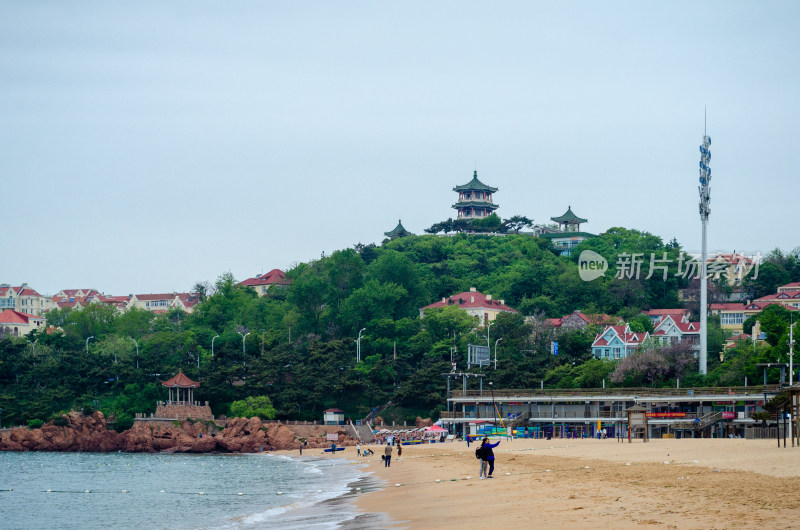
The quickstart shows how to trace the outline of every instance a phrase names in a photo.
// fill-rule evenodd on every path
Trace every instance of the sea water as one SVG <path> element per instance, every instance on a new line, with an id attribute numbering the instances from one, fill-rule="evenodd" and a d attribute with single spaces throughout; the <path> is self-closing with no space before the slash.
<path id="1" fill-rule="evenodd" d="M 98 528 L 157 528 L 178 529 L 201 528 L 289 528 L 300 527 L 331 528 L 335 527 L 364 528 L 379 526 L 385 519 L 379 514 L 357 514 L 351 501 L 359 487 L 364 492 L 377 487 L 377 482 L 369 478 L 359 466 L 343 458 L 306 457 L 292 458 L 264 453 L 235 455 L 145 454 L 115 453 L 14 453 L 0 453 L 0 527 L 26 529 L 54 528 L 75 529 Z"/>

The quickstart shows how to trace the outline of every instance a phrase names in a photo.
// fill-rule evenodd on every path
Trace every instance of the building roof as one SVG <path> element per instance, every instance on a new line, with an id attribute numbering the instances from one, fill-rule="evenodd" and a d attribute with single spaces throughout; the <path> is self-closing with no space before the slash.
<path id="1" fill-rule="evenodd" d="M 41 296 L 38 292 L 24 284 L 20 286 L 12 286 L 5 284 L 0 285 L 0 296 L 6 296 L 10 292 L 19 296 Z"/>
<path id="2" fill-rule="evenodd" d="M 580 237 L 587 238 L 595 237 L 597 235 L 582 231 L 570 232 L 565 232 L 557 231 L 555 232 L 546 232 L 542 233 L 537 237 L 548 239 L 576 239 Z"/>
<path id="3" fill-rule="evenodd" d="M 592 344 L 592 347 L 608 345 L 610 341 L 605 339 L 605 337 L 610 331 L 622 341 L 626 347 L 628 346 L 637 347 L 645 340 L 649 337 L 649 333 L 632 332 L 627 324 L 623 325 L 608 325 L 601 333 L 597 334 Z"/>
<path id="4" fill-rule="evenodd" d="M 709 307 L 711 311 L 715 310 L 724 311 L 744 311 L 746 308 L 746 306 L 740 303 L 712 303 Z"/>
<path id="5" fill-rule="evenodd" d="M 551 220 L 558 223 L 584 223 L 588 222 L 588 220 L 577 216 L 573 213 L 570 206 L 568 206 L 568 210 L 562 215 L 558 217 L 551 217 Z"/>
<path id="6" fill-rule="evenodd" d="M 780 290 L 800 290 L 800 282 L 791 282 L 793 283 L 786 284 L 779 287 L 777 288 Z"/>
<path id="7" fill-rule="evenodd" d="M 778 293 L 767 295 L 754 300 L 754 302 L 775 301 L 790 299 L 795 298 L 800 298 L 800 290 L 785 290 Z"/>
<path id="8" fill-rule="evenodd" d="M 166 381 L 162 381 L 162 385 L 166 387 L 191 388 L 195 388 L 200 386 L 200 383 L 192 380 L 180 371 L 174 376 L 170 379 Z"/>
<path id="9" fill-rule="evenodd" d="M 388 232 L 384 232 L 384 235 L 392 239 L 412 235 L 414 235 L 403 227 L 401 220 L 398 220 L 397 226 L 392 230 Z"/>
<path id="10" fill-rule="evenodd" d="M 197 293 L 178 293 L 176 296 L 180 301 L 187 309 L 192 307 L 201 301 Z"/>
<path id="11" fill-rule="evenodd" d="M 487 200 L 470 200 L 466 201 L 461 201 L 454 204 L 451 208 L 466 208 L 473 207 L 493 209 L 493 210 L 499 208 L 498 204 L 491 202 Z"/>
<path id="12" fill-rule="evenodd" d="M 170 300 L 174 299 L 177 293 L 173 293 L 163 294 L 138 294 L 134 295 L 138 300 L 142 301 L 165 300 Z"/>
<path id="13" fill-rule="evenodd" d="M 487 185 L 483 183 L 478 179 L 477 175 L 477 171 L 474 171 L 473 177 L 471 181 L 466 184 L 454 187 L 452 191 L 480 190 L 484 190 L 492 192 L 498 191 L 498 189 Z"/>
<path id="14" fill-rule="evenodd" d="M 643 312 L 648 316 L 657 316 L 678 315 L 682 316 L 690 312 L 685 309 L 651 309 Z"/>
<path id="15" fill-rule="evenodd" d="M 241 282 L 240 285 L 248 287 L 277 284 L 280 285 L 288 285 L 290 282 L 285 277 L 284 271 L 277 269 L 273 269 L 265 274 L 255 276 L 255 277 L 247 279 Z"/>
<path id="16" fill-rule="evenodd" d="M 476 291 L 469 291 L 460 293 L 428 305 L 420 309 L 424 312 L 424 309 L 445 307 L 452 305 L 465 309 L 484 308 L 499 311 L 517 312 L 516 310 L 504 304 L 502 300 L 487 299 L 488 296 Z"/>
<path id="17" fill-rule="evenodd" d="M 9 309 L 0 312 L 0 324 L 6 324 L 29 325 L 31 320 L 35 320 L 42 321 L 47 320 L 43 317 L 40 317 L 30 314 L 23 313 Z"/>
<path id="18" fill-rule="evenodd" d="M 336 408 L 331 408 L 323 411 L 323 413 L 329 413 L 327 412 L 334 413 L 339 413 L 344 414 L 344 411 L 341 410 Z"/>

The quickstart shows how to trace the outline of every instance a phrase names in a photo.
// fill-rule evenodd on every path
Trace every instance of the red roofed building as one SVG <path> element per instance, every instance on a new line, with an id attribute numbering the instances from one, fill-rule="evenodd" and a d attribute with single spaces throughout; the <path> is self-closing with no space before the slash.
<path id="1" fill-rule="evenodd" d="M 784 291 L 800 291 L 800 282 L 794 282 L 778 287 L 776 292 L 780 293 Z"/>
<path id="2" fill-rule="evenodd" d="M 285 273 L 279 269 L 274 269 L 265 274 L 257 275 L 252 278 L 247 279 L 241 282 L 240 285 L 251 288 L 260 296 L 264 296 L 270 289 L 275 288 L 285 289 L 289 285 L 290 281 L 285 278 Z"/>
<path id="3" fill-rule="evenodd" d="M 619 322 L 618 318 L 605 314 L 585 314 L 578 310 L 561 318 L 553 318 L 544 320 L 546 325 L 564 330 L 568 330 L 583 329 L 590 325 L 611 325 Z"/>
<path id="4" fill-rule="evenodd" d="M 463 292 L 428 305 L 420 309 L 420 318 L 423 318 L 425 311 L 429 309 L 446 307 L 450 306 L 457 307 L 467 312 L 468 314 L 479 318 L 481 325 L 485 325 L 494 320 L 499 313 L 505 312 L 518 313 L 515 309 L 505 305 L 504 300 L 493 300 L 491 295 L 485 295 L 479 292 L 474 287 L 468 292 Z"/>
<path id="5" fill-rule="evenodd" d="M 323 411 L 324 416 L 323 417 L 325 425 L 344 425 L 345 423 L 344 413 L 342 410 L 335 408 L 331 408 Z"/>
<path id="6" fill-rule="evenodd" d="M 46 320 L 45 318 L 34 315 L 23 313 L 10 309 L 5 309 L 0 314 L 0 329 L 3 329 L 4 333 L 15 336 L 24 336 L 44 325 Z"/>
<path id="7" fill-rule="evenodd" d="M 173 308 L 182 310 L 190 314 L 193 308 L 199 301 L 199 295 L 196 293 L 174 293 L 156 294 L 146 294 L 132 295 L 128 300 L 126 309 L 137 308 L 159 313 L 163 313 Z"/>
<path id="8" fill-rule="evenodd" d="M 649 317 L 654 328 L 667 316 L 671 316 L 675 320 L 683 320 L 684 318 L 688 319 L 690 312 L 685 309 L 651 309 L 642 313 Z"/>
<path id="9" fill-rule="evenodd" d="M 777 301 L 756 301 L 746 305 L 735 303 L 717 303 L 709 305 L 709 311 L 710 315 L 719 315 L 721 327 L 723 329 L 739 332 L 743 331 L 743 322 L 748 318 L 759 313 L 766 307 L 773 304 L 780 304 L 792 311 L 800 311 L 800 308 L 793 305 Z"/>
<path id="10" fill-rule="evenodd" d="M 689 322 L 688 315 L 684 315 L 680 318 L 676 318 L 672 315 L 665 315 L 655 328 L 652 336 L 657 339 L 663 344 L 674 344 L 680 342 L 687 342 L 691 345 L 693 349 L 699 351 L 700 343 L 699 344 L 700 322 Z"/>
<path id="11" fill-rule="evenodd" d="M 598 333 L 592 345 L 592 353 L 595 358 L 606 359 L 622 359 L 640 348 L 641 344 L 650 337 L 648 333 L 632 332 L 628 324 L 622 325 L 606 326 L 603 332 Z"/>
<path id="12" fill-rule="evenodd" d="M 0 284 L 0 311 L 7 309 L 30 315 L 42 316 L 45 312 L 51 308 L 51 304 L 47 297 L 43 296 L 24 283 L 20 286 L 12 286 L 8 284 Z"/>

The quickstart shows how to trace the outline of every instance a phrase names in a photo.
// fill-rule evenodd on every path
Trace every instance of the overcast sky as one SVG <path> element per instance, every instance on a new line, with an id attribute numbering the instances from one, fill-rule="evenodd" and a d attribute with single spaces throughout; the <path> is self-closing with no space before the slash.
<path id="1" fill-rule="evenodd" d="M 413 233 L 454 215 L 455 186 L 469 181 L 476 166 L 482 181 L 499 189 L 495 196 L 502 218 L 520 214 L 542 223 L 572 207 L 594 234 L 615 226 L 643 229 L 697 251 L 700 245 L 697 180 L 704 105 L 712 139 L 710 249 L 764 252 L 797 247 L 799 131 L 798 2 L 263 2 L 32 2 L 0 1 L 0 166 L 4 225 L 0 283 L 28 283 L 45 295 L 66 288 L 95 288 L 108 294 L 181 291 L 230 270 L 239 281 L 274 268 L 285 268 L 358 243 L 379 242 L 400 218 Z"/>

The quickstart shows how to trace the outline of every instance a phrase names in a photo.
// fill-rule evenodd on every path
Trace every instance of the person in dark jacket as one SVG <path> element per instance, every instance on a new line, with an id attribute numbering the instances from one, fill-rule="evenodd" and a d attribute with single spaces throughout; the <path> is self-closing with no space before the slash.
<path id="1" fill-rule="evenodd" d="M 498 446 L 501 442 L 499 441 L 493 444 L 489 443 L 488 438 L 484 438 L 482 442 L 481 450 L 483 455 L 482 460 L 485 460 L 489 464 L 488 476 L 485 478 L 493 478 L 492 474 L 494 469 L 494 465 L 495 457 L 493 452 L 493 448 Z"/>

